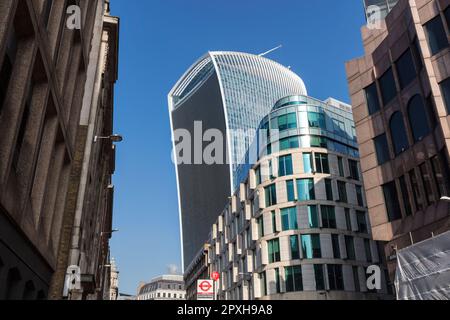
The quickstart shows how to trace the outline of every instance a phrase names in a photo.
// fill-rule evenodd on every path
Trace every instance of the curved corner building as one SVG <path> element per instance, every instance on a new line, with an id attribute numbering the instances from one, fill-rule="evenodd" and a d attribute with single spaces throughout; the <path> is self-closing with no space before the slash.
<path id="1" fill-rule="evenodd" d="M 181 128 L 190 132 L 192 139 L 192 164 L 176 164 L 177 184 L 178 188 L 183 260 L 184 268 L 189 264 L 208 237 L 209 230 L 216 218 L 217 212 L 221 212 L 229 197 L 239 185 L 240 176 L 246 176 L 242 173 L 237 174 L 238 168 L 254 138 L 252 133 L 256 131 L 262 119 L 269 113 L 276 101 L 286 96 L 307 94 L 303 81 L 292 71 L 276 62 L 260 56 L 236 52 L 209 52 L 188 69 L 169 94 L 169 109 L 172 133 Z M 194 158 L 196 149 L 203 149 L 199 143 L 204 132 L 210 129 L 219 129 L 223 134 L 225 143 L 223 153 L 229 158 L 222 164 L 207 165 Z M 201 128 L 195 125 L 195 121 L 201 121 Z M 175 144 L 175 134 L 173 138 Z"/>

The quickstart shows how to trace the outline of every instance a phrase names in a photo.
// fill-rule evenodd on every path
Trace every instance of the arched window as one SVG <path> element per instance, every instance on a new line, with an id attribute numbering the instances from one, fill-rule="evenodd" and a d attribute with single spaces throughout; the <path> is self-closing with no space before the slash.
<path id="1" fill-rule="evenodd" d="M 36 296 L 35 291 L 36 289 L 34 285 L 33 281 L 29 280 L 25 285 L 23 296 L 23 300 L 34 300 Z"/>
<path id="2" fill-rule="evenodd" d="M 403 119 L 402 113 L 398 111 L 393 114 L 390 120 L 390 128 L 395 154 L 397 155 L 403 152 L 409 148 L 409 145 L 404 124 Z"/>
<path id="3" fill-rule="evenodd" d="M 21 277 L 20 272 L 17 268 L 14 268 L 10 269 L 7 276 L 6 287 L 6 300 L 18 300 L 22 298 L 22 297 L 19 292 L 18 293 L 21 280 Z"/>
<path id="4" fill-rule="evenodd" d="M 421 141 L 422 139 L 430 133 L 430 128 L 427 121 L 427 116 L 423 102 L 420 95 L 415 95 L 410 101 L 408 105 L 408 113 L 409 121 L 412 131 L 415 142 Z"/>

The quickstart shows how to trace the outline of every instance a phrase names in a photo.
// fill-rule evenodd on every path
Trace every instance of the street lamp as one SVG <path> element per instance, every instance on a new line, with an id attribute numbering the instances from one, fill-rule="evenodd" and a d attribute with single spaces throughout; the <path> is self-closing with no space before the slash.
<path id="1" fill-rule="evenodd" d="M 105 234 L 109 235 L 119 231 L 119 229 L 114 229 L 108 232 L 101 232 L 101 236 L 105 235 Z"/>
<path id="2" fill-rule="evenodd" d="M 116 143 L 121 142 L 123 141 L 123 137 L 121 135 L 115 134 L 116 135 L 104 136 L 95 136 L 94 139 L 94 143 L 98 142 L 98 140 L 110 140 L 112 142 Z"/>

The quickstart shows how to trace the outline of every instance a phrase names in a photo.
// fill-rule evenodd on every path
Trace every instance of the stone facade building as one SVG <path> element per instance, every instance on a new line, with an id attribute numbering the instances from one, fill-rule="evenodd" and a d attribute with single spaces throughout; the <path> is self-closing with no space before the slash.
<path id="1" fill-rule="evenodd" d="M 112 133 L 113 85 L 117 78 L 118 19 L 109 15 L 109 1 L 1 0 L 0 5 L 0 256 L 0 299 L 59 299 L 63 297 L 67 266 L 74 265 L 82 268 L 81 280 L 89 282 L 93 298 L 103 298 L 103 279 L 110 276 L 103 267 L 109 260 L 108 233 L 111 229 L 112 201 L 113 196 L 110 177 L 114 170 L 114 147 L 108 142 L 93 144 L 92 129 L 95 135 L 108 136 Z M 80 19 L 81 29 L 69 28 L 66 23 L 69 18 Z M 83 172 L 89 172 L 88 183 L 82 179 Z M 84 199 L 83 183 L 91 199 Z M 80 11 L 69 9 L 73 5 L 79 5 Z"/>
<path id="2" fill-rule="evenodd" d="M 164 275 L 153 279 L 149 284 L 143 284 L 139 286 L 137 295 L 136 300 L 144 301 L 147 300 L 186 300 L 186 292 L 184 286 L 183 276 L 179 275 Z"/>
<path id="3" fill-rule="evenodd" d="M 249 175 L 230 199 L 228 204 L 213 225 L 205 251 L 199 255 L 185 275 L 187 286 L 204 275 L 209 280 L 211 272 L 218 271 L 221 276 L 217 286 L 217 298 L 225 300 L 284 299 L 307 300 L 330 299 L 382 299 L 391 297 L 386 280 L 385 260 L 379 253 L 380 244 L 372 240 L 359 162 L 359 156 L 350 106 L 330 98 L 324 102 L 305 96 L 291 96 L 280 100 L 262 122 L 258 136 L 258 162 L 250 167 Z M 380 266 L 382 288 L 376 292 L 367 287 L 367 269 L 372 265 Z M 201 264 L 203 258 L 207 259 L 207 268 Z M 188 291 L 188 297 L 192 299 L 196 295 Z"/>
<path id="4" fill-rule="evenodd" d="M 450 0 L 400 0 L 380 23 L 378 29 L 363 27 L 362 34 L 365 51 L 365 56 L 347 63 L 347 74 L 361 155 L 361 163 L 374 239 L 388 242 L 385 248 L 385 255 L 390 257 L 389 268 L 393 279 L 395 268 L 395 250 L 404 248 L 450 229 L 450 205 L 441 199 L 449 195 L 450 101 Z"/>

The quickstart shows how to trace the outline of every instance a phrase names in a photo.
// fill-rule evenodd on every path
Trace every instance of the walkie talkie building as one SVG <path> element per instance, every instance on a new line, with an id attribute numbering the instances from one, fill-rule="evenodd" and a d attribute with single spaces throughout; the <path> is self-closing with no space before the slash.
<path id="1" fill-rule="evenodd" d="M 254 137 L 249 133 L 256 131 L 262 119 L 269 113 L 276 101 L 289 95 L 307 95 L 304 83 L 298 75 L 280 64 L 264 57 L 245 53 L 233 52 L 209 52 L 195 63 L 181 78 L 169 94 L 169 110 L 171 121 L 172 133 L 179 129 L 187 130 L 193 138 L 199 129 L 195 127 L 195 121 L 201 121 L 202 133 L 209 129 L 219 129 L 226 141 L 223 151 L 228 160 L 221 164 L 177 164 L 176 168 L 179 202 L 183 257 L 183 266 L 187 267 L 208 236 L 209 231 L 217 216 L 240 183 L 237 171 Z M 193 145 L 192 154 L 196 153 Z"/>

